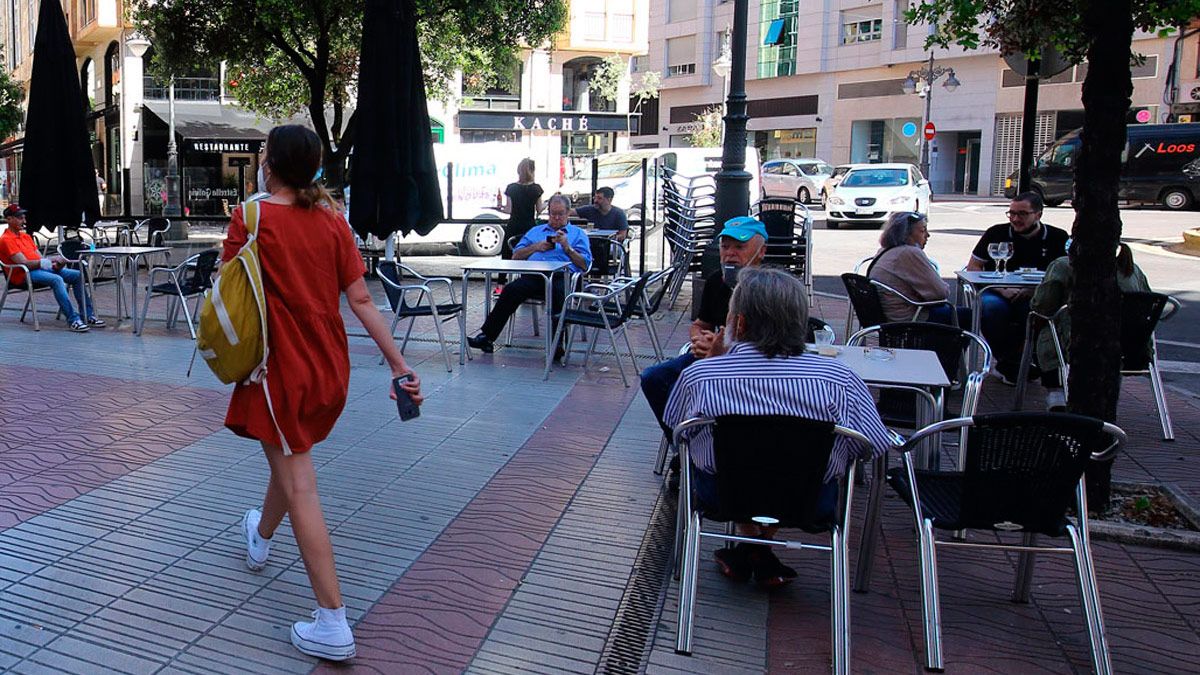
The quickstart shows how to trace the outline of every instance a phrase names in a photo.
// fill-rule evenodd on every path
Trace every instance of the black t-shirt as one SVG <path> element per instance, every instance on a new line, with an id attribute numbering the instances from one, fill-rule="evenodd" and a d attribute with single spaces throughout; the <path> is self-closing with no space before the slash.
<path id="1" fill-rule="evenodd" d="M 584 205 L 576 209 L 576 214 L 592 223 L 596 229 L 621 231 L 628 230 L 629 226 L 625 212 L 619 207 L 612 206 L 607 214 L 602 214 L 599 209 L 593 205 Z"/>
<path id="2" fill-rule="evenodd" d="M 538 199 L 543 195 L 543 188 L 535 183 L 526 184 L 512 183 L 506 187 L 505 192 L 511 203 L 511 211 L 507 236 L 521 236 L 535 224 L 535 209 Z"/>
<path id="3" fill-rule="evenodd" d="M 723 280 L 723 276 L 719 271 L 705 278 L 705 282 L 697 320 L 710 324 L 715 327 L 725 325 L 728 313 L 732 290 Z"/>
<path id="4" fill-rule="evenodd" d="M 1045 271 L 1050 262 L 1066 254 L 1066 246 L 1069 236 L 1067 232 L 1059 228 L 1042 223 L 1040 235 L 1030 238 L 1016 235 L 1009 224 L 1003 223 L 992 226 L 983 234 L 972 252 L 972 256 L 984 261 L 986 271 L 994 271 L 996 267 L 995 262 L 988 256 L 988 245 L 992 243 L 1013 242 L 1013 256 L 1006 264 L 1006 269 L 1012 271 L 1022 268 L 1034 268 Z"/>

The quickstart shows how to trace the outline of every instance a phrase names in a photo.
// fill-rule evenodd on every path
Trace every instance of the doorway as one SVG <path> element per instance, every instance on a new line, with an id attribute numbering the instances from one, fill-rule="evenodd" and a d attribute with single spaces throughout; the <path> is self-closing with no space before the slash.
<path id="1" fill-rule="evenodd" d="M 956 153 L 953 193 L 974 195 L 978 193 L 981 138 L 981 131 L 957 132 Z"/>

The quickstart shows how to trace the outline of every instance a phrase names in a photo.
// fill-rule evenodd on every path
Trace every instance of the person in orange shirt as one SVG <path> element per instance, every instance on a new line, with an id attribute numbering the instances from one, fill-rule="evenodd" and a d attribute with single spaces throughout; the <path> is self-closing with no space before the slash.
<path id="1" fill-rule="evenodd" d="M 96 317 L 90 299 L 87 295 L 81 272 L 65 267 L 67 261 L 61 256 L 42 258 L 33 239 L 25 230 L 25 210 L 14 202 L 4 209 L 3 214 L 8 227 L 0 237 L 0 260 L 9 265 L 24 266 L 6 269 L 7 283 L 16 287 L 23 287 L 26 282 L 26 269 L 36 288 L 40 286 L 51 288 L 62 312 L 68 319 L 71 331 L 87 332 L 90 326 L 103 326 L 104 322 Z M 72 289 L 79 307 L 85 310 L 86 321 L 73 307 L 67 289 L 68 284 Z"/>

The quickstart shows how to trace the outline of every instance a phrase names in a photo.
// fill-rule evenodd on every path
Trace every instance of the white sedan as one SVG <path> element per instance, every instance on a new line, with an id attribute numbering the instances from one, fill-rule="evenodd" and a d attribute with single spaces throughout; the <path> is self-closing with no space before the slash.
<path id="1" fill-rule="evenodd" d="M 929 183 L 915 166 L 908 164 L 873 164 L 853 168 L 848 172 L 829 196 L 826 207 L 826 221 L 828 229 L 835 229 L 843 223 L 863 223 L 881 227 L 893 213 L 903 211 L 927 214 L 931 195 Z"/>

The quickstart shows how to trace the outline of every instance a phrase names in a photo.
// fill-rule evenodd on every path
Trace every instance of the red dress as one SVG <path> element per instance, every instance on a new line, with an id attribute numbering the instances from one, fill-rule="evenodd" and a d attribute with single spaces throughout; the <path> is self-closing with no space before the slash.
<path id="1" fill-rule="evenodd" d="M 347 395 L 350 369 L 347 338 L 340 310 L 340 293 L 364 275 L 366 271 L 346 221 L 330 210 L 319 206 L 309 209 L 260 201 L 258 248 L 267 304 L 269 356 L 267 378 L 275 418 L 293 452 L 305 452 L 328 435 L 344 407 Z M 267 408 L 262 385 L 236 385 L 224 424 L 239 436 L 282 445 Z M 241 207 L 234 210 L 221 259 L 228 262 L 248 239 Z"/>

